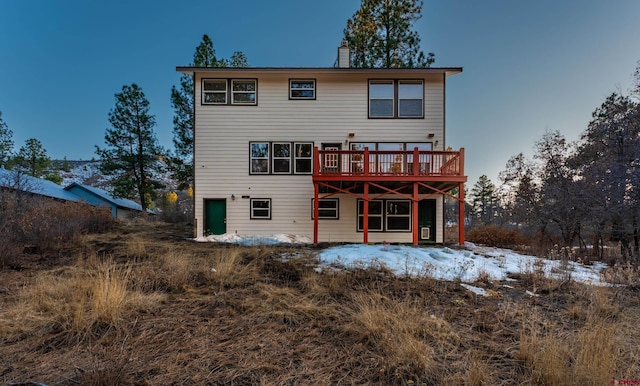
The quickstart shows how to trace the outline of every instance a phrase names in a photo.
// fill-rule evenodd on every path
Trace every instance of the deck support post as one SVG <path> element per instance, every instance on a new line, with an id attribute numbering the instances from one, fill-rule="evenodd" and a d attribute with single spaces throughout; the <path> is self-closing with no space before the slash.
<path id="1" fill-rule="evenodd" d="M 318 244 L 318 231 L 319 209 L 319 185 L 316 183 L 314 183 L 314 202 L 313 200 L 314 206 L 314 244 Z"/>
<path id="2" fill-rule="evenodd" d="M 459 238 L 459 244 L 464 246 L 465 240 L 465 220 L 464 222 L 465 215 L 464 210 L 465 212 L 465 202 L 464 183 L 459 183 L 458 202 L 458 216 Z"/>
<path id="3" fill-rule="evenodd" d="M 413 221 L 413 245 L 418 245 L 419 241 L 419 226 L 418 217 L 419 205 L 418 190 L 419 186 L 417 182 L 413 182 L 413 199 L 412 203 Z M 415 171 L 415 166 L 414 168 Z M 415 161 L 414 164 L 415 165 Z"/>
<path id="4" fill-rule="evenodd" d="M 369 185 L 366 181 L 364 184 L 363 200 L 364 198 L 363 207 L 363 244 L 368 244 L 368 222 L 369 218 L 368 214 L 369 210 Z"/>

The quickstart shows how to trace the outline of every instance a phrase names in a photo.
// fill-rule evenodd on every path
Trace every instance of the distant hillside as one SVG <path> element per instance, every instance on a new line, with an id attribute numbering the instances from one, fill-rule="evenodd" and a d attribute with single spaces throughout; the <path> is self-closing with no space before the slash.
<path id="1" fill-rule="evenodd" d="M 51 163 L 61 168 L 56 170 L 63 179 L 61 185 L 66 186 L 74 182 L 99 188 L 109 191 L 111 190 L 110 177 L 102 175 L 99 169 L 100 161 L 67 160 L 66 162 L 69 166 L 69 172 L 62 170 L 65 161 L 61 160 L 55 160 Z M 175 189 L 177 185 L 167 172 L 160 176 L 155 176 L 164 183 L 167 189 Z"/>

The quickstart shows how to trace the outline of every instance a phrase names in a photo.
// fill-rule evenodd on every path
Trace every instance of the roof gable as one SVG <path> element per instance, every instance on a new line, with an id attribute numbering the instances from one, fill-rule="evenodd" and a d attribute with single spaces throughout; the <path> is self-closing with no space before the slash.
<path id="1" fill-rule="evenodd" d="M 106 191 L 95 187 L 84 185 L 74 182 L 63 189 L 71 192 L 75 189 L 79 189 L 92 194 L 97 197 L 109 203 L 121 208 L 129 209 L 133 210 L 142 211 L 142 206 L 134 201 L 127 199 L 119 198 L 115 198 Z"/>
<path id="2" fill-rule="evenodd" d="M 61 186 L 51 181 L 30 176 L 26 174 L 0 168 L 0 186 L 23 191 L 52 198 L 70 201 L 80 201 L 80 197 L 66 190 Z"/>

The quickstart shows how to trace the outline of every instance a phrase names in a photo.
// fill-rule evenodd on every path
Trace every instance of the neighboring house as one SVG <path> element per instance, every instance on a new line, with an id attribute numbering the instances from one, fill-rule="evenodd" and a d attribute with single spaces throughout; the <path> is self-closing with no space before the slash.
<path id="1" fill-rule="evenodd" d="M 63 189 L 63 187 L 51 181 L 34 177 L 27 174 L 1 168 L 0 169 L 0 187 L 13 190 L 27 192 L 34 195 L 65 201 L 80 201 L 80 197 Z"/>
<path id="2" fill-rule="evenodd" d="M 126 199 L 113 198 L 109 193 L 101 189 L 76 183 L 73 183 L 64 188 L 54 182 L 34 177 L 21 173 L 0 168 L 0 187 L 2 188 L 27 192 L 33 195 L 40 196 L 63 201 L 83 202 L 93 206 L 104 207 L 110 208 L 113 217 L 121 219 L 125 218 L 129 218 L 139 214 L 142 210 L 141 206 L 133 201 Z"/>
<path id="3" fill-rule="evenodd" d="M 106 207 L 110 208 L 112 215 L 112 217 L 121 219 L 130 218 L 140 214 L 142 210 L 141 205 L 131 200 L 113 197 L 107 192 L 101 189 L 85 185 L 79 184 L 74 182 L 63 189 L 77 196 L 83 201 L 93 206 Z"/>
<path id="4" fill-rule="evenodd" d="M 340 46 L 337 68 L 217 68 L 177 67 L 178 72 L 193 75 L 195 80 L 194 106 L 195 112 L 194 155 L 194 211 L 196 237 L 211 234 L 236 233 L 246 235 L 267 235 L 283 233 L 311 236 L 315 242 L 396 242 L 403 243 L 444 242 L 444 196 L 456 192 L 454 197 L 459 200 L 459 219 L 464 217 L 464 149 L 446 152 L 445 123 L 445 86 L 447 77 L 461 72 L 463 68 L 368 69 L 350 68 L 348 47 Z M 464 243 L 464 229 L 460 226 L 459 241 Z"/>

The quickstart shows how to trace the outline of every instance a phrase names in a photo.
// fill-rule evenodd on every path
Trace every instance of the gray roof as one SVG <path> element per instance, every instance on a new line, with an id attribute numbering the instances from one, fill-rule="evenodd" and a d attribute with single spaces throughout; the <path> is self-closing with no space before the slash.
<path id="1" fill-rule="evenodd" d="M 94 187 L 80 184 L 75 182 L 65 187 L 63 187 L 51 181 L 30 176 L 26 174 L 0 168 L 0 186 L 23 191 L 56 199 L 78 202 L 83 201 L 83 198 L 73 193 L 70 189 L 77 187 L 93 194 L 97 196 L 103 200 L 121 208 L 142 211 L 141 205 L 131 200 L 120 198 L 113 198 L 107 191 Z"/>
<path id="2" fill-rule="evenodd" d="M 67 190 L 67 191 L 75 187 L 85 190 L 99 197 L 108 202 L 112 203 L 118 207 L 140 211 L 142 211 L 142 206 L 134 201 L 127 199 L 120 198 L 116 198 L 112 196 L 105 190 L 90 186 L 81 184 L 74 182 L 63 189 Z"/>
<path id="3" fill-rule="evenodd" d="M 61 186 L 51 181 L 30 176 L 26 174 L 0 168 L 0 186 L 18 190 L 26 191 L 31 193 L 62 200 L 75 201 L 81 201 L 80 197 L 72 193 L 67 191 Z"/>

